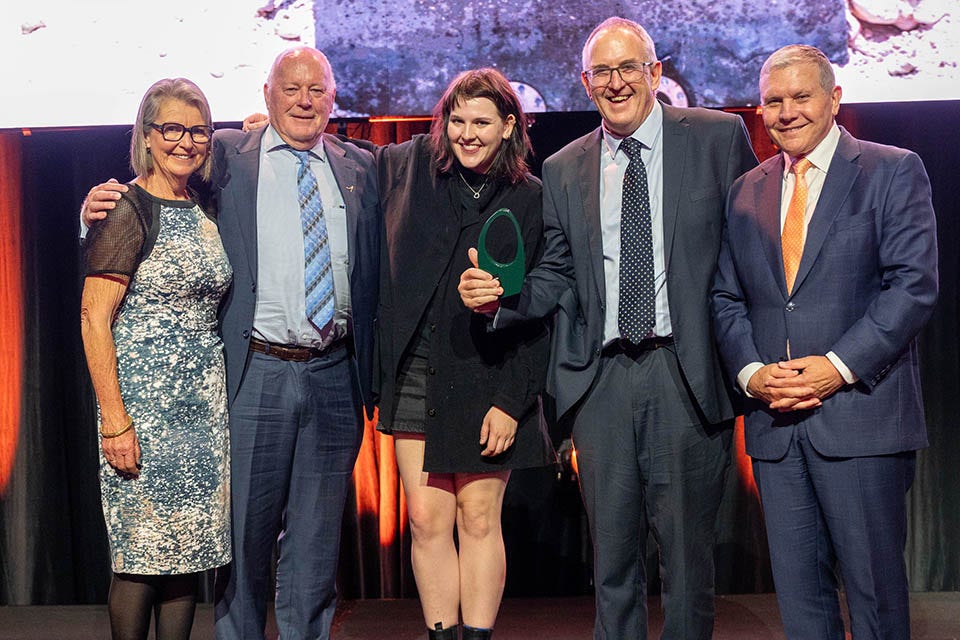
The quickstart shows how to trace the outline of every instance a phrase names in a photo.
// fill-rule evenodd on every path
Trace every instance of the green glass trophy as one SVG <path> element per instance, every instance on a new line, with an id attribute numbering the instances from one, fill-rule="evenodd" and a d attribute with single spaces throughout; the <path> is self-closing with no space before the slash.
<path id="1" fill-rule="evenodd" d="M 481 230 L 478 241 L 478 264 L 479 268 L 498 278 L 503 291 L 502 297 L 509 297 L 520 292 L 525 274 L 525 258 L 522 233 L 517 220 L 509 209 L 503 208 L 492 214 L 484 224 Z M 513 260 L 507 263 L 502 263 L 492 258 L 486 248 L 486 235 L 493 222 L 500 217 L 505 217 L 512 222 L 516 233 L 516 252 Z"/>

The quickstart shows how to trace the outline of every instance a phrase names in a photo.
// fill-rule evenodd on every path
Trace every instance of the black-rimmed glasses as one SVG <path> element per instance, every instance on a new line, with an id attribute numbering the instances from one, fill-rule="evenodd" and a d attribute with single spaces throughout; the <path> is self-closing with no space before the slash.
<path id="1" fill-rule="evenodd" d="M 592 86 L 606 86 L 612 81 L 613 73 L 617 72 L 624 83 L 636 82 L 642 77 L 644 69 L 657 63 L 655 60 L 650 62 L 632 63 L 626 63 L 614 68 L 604 67 L 599 67 L 582 71 Z"/>
<path id="2" fill-rule="evenodd" d="M 212 127 L 204 125 L 198 125 L 188 128 L 179 123 L 168 122 L 160 124 L 152 123 L 149 126 L 161 133 L 164 140 L 170 142 L 179 142 L 188 131 L 193 142 L 197 144 L 203 144 L 209 142 L 212 136 L 214 130 Z"/>

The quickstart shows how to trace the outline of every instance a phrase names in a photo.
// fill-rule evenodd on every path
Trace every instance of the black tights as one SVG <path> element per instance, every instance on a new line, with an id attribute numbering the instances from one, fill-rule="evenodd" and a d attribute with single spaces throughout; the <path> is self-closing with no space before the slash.
<path id="1" fill-rule="evenodd" d="M 108 599 L 108 608 L 113 640 L 146 640 L 149 631 L 151 612 L 155 615 L 156 640 L 189 640 L 196 604 L 198 577 L 197 573 L 176 575 L 139 575 L 114 573 Z"/>

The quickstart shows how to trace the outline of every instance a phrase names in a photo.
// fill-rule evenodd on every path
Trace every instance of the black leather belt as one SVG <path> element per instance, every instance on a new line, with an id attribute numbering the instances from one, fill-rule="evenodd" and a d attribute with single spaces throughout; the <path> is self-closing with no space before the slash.
<path id="1" fill-rule="evenodd" d="M 250 351 L 265 354 L 285 361 L 306 362 L 327 355 L 347 347 L 347 339 L 343 338 L 334 342 L 326 348 L 321 349 L 310 347 L 283 345 L 262 341 L 252 337 L 249 344 Z"/>
<path id="2" fill-rule="evenodd" d="M 633 343 L 627 340 L 621 338 L 615 340 L 603 348 L 602 355 L 609 356 L 619 354 L 624 354 L 631 357 L 635 357 L 641 353 L 654 350 L 665 347 L 669 347 L 674 345 L 674 338 L 669 337 L 655 337 L 647 338 L 638 343 Z"/>

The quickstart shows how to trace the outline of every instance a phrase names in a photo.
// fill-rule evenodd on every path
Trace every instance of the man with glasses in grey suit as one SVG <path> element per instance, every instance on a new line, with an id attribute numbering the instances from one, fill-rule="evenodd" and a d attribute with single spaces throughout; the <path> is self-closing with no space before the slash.
<path id="1" fill-rule="evenodd" d="M 548 390 L 556 398 L 557 414 L 571 420 L 583 495 L 593 541 L 597 613 L 595 639 L 647 637 L 646 538 L 652 533 L 660 549 L 665 617 L 664 638 L 711 638 L 714 613 L 714 550 L 716 517 L 726 476 L 734 412 L 713 339 L 708 296 L 719 247 L 726 193 L 734 180 L 757 163 L 740 117 L 709 110 L 671 107 L 655 99 L 663 71 L 651 38 L 639 24 L 622 18 L 609 18 L 594 29 L 583 48 L 582 85 L 600 113 L 603 125 L 549 157 L 543 165 L 545 246 L 544 258 L 526 277 L 521 294 L 498 304 L 502 290 L 490 274 L 475 268 L 462 273 L 460 292 L 466 306 L 492 315 L 492 329 L 555 313 Z"/>

